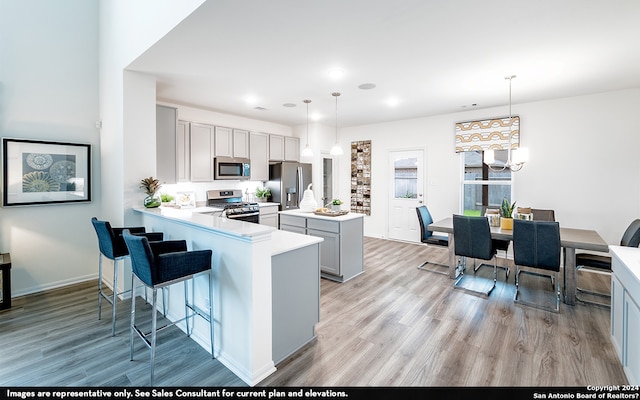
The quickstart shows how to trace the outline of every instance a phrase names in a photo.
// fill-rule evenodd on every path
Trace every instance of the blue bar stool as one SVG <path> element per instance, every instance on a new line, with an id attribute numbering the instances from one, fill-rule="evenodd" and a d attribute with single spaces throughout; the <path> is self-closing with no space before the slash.
<path id="1" fill-rule="evenodd" d="M 130 359 L 133 360 L 133 338 L 134 332 L 141 338 L 150 350 L 150 385 L 153 385 L 155 352 L 157 332 L 184 320 L 186 325 L 187 336 L 191 336 L 189 320 L 197 314 L 210 324 L 211 353 L 214 358 L 214 332 L 212 280 L 212 250 L 202 250 L 188 251 L 185 240 L 176 240 L 157 242 L 151 242 L 144 236 L 132 235 L 126 229 L 122 234 L 130 254 L 133 272 L 132 277 L 132 288 L 136 278 L 146 287 L 152 290 L 152 318 L 151 331 L 145 333 L 136 325 L 135 316 L 135 292 L 132 296 L 130 334 Z M 157 290 L 180 282 L 184 282 L 185 304 L 185 317 L 162 327 L 157 328 L 157 314 L 156 310 Z M 194 275 L 206 272 L 209 282 L 208 311 L 202 310 L 189 301 L 188 280 L 193 281 Z"/>
<path id="2" fill-rule="evenodd" d="M 144 227 L 134 227 L 112 228 L 109 222 L 99 220 L 95 217 L 91 217 L 91 222 L 97 234 L 100 252 L 99 257 L 98 296 L 98 319 L 101 320 L 101 307 L 103 298 L 112 304 L 112 336 L 115 336 L 117 296 L 131 292 L 131 290 L 126 290 L 118 293 L 118 267 L 117 262 L 129 257 L 129 253 L 122 237 L 122 230 L 127 229 L 133 234 L 146 236 L 150 241 L 161 241 L 163 238 L 163 232 L 151 232 L 147 233 Z M 102 268 L 103 256 L 113 261 L 114 270 L 113 281 L 113 294 L 110 296 L 103 291 L 103 268 Z"/>

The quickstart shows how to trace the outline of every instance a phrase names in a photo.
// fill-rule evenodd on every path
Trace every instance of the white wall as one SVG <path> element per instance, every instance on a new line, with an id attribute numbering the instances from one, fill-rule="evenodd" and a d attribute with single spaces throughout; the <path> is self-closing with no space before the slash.
<path id="1" fill-rule="evenodd" d="M 640 147 L 640 131 L 631 118 L 640 107 L 640 89 L 627 90 L 526 104 L 513 104 L 513 113 L 521 117 L 522 145 L 529 147 L 530 160 L 520 172 L 515 173 L 514 198 L 521 206 L 555 209 L 557 219 L 563 226 L 596 229 L 608 243 L 617 244 L 629 223 L 640 216 L 640 159 L 637 154 Z M 443 218 L 459 211 L 460 197 L 460 158 L 454 151 L 454 123 L 506 115 L 506 107 L 491 109 L 477 110 L 433 117 L 340 129 L 340 140 L 345 150 L 351 141 L 372 139 L 372 215 L 365 219 L 365 235 L 379 237 L 387 237 L 386 216 L 388 189 L 388 150 L 419 146 L 427 149 L 426 202 L 435 218 Z M 340 194 L 349 193 L 349 156 L 340 156 L 340 173 Z"/>
<path id="2" fill-rule="evenodd" d="M 134 200 L 125 198 L 133 195 L 132 181 L 124 177 L 141 177 L 148 176 L 148 166 L 138 169 L 134 164 L 127 165 L 125 158 L 124 132 L 135 132 L 135 128 L 144 123 L 143 117 L 132 113 L 128 114 L 131 120 L 124 120 L 124 96 L 137 96 L 132 93 L 124 93 L 124 70 L 133 61 L 205 1 L 203 0 L 186 0 L 182 1 L 162 0 L 139 0 L 135 1 L 115 0 L 99 1 L 100 51 L 99 55 L 100 63 L 100 117 L 104 123 L 101 132 L 102 189 L 107 197 L 103 204 L 102 217 L 121 227 L 125 222 L 125 205 Z M 147 80 L 144 76 L 128 75 L 129 84 L 136 86 L 136 79 Z M 155 140 L 143 132 L 138 132 L 143 138 Z M 149 96 L 148 92 L 137 94 L 142 97 Z M 155 119 L 146 121 L 155 127 Z M 150 124 L 144 129 L 150 129 Z M 155 94 L 155 87 L 151 91 Z M 130 100 L 128 105 L 134 104 Z"/>
<path id="3" fill-rule="evenodd" d="M 62 3 L 40 0 L 0 1 L 0 131 L 0 136 L 5 137 L 92 144 L 92 199 L 91 203 L 11 207 L 0 208 L 0 251 L 12 253 L 12 288 L 13 296 L 69 284 L 95 275 L 97 268 L 96 240 L 89 219 L 98 213 L 101 205 L 100 190 L 99 133 L 95 126 L 98 116 L 98 13 L 98 2 L 89 0 L 66 0 Z"/>

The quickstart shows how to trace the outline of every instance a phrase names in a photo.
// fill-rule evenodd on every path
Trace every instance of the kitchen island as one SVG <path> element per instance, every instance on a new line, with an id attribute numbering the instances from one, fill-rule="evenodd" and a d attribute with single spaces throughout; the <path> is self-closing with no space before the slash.
<path id="1" fill-rule="evenodd" d="M 333 216 L 321 215 L 311 212 L 305 212 L 298 210 L 288 210 L 279 212 L 279 226 L 281 230 L 314 236 L 322 238 L 320 261 L 322 277 L 339 282 L 344 282 L 357 276 L 364 272 L 364 215 L 350 212 L 346 214 Z"/>
<path id="2" fill-rule="evenodd" d="M 279 231 L 268 226 L 223 218 L 218 215 L 203 214 L 189 210 L 159 207 L 155 209 L 134 209 L 138 222 L 149 231 L 164 232 L 165 240 L 186 239 L 189 250 L 213 249 L 212 259 L 214 318 L 214 350 L 216 358 L 246 383 L 253 386 L 275 371 L 275 364 L 294 352 L 315 337 L 315 325 L 319 320 L 320 262 L 320 238 Z M 168 307 L 168 318 L 175 321 L 184 317 L 184 294 L 182 285 L 169 286 Z M 211 349 L 207 322 L 196 317 L 191 337 L 205 349 Z M 207 277 L 196 276 L 194 300 L 197 306 L 205 309 L 209 297 Z M 297 280 L 303 290 L 287 290 L 296 286 Z M 186 331 L 183 323 L 177 326 Z"/>

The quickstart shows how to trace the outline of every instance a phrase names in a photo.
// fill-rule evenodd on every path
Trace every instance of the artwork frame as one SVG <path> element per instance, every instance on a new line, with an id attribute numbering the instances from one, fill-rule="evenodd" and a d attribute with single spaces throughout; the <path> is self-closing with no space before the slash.
<path id="1" fill-rule="evenodd" d="M 351 194 L 350 209 L 352 212 L 361 213 L 370 216 L 371 214 L 371 151 L 371 140 L 351 141 Z"/>
<path id="2" fill-rule="evenodd" d="M 86 144 L 11 138 L 2 138 L 3 176 L 2 192 L 3 207 L 41 205 L 64 203 L 79 203 L 91 201 L 91 144 Z"/>

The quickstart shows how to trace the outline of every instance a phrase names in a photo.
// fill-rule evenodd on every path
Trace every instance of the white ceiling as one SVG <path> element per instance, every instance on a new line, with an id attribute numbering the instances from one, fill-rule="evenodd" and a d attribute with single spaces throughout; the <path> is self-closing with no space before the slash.
<path id="1" fill-rule="evenodd" d="M 512 84 L 514 115 L 520 103 L 616 90 L 640 86 L 640 1 L 634 0 L 212 0 L 208 1 L 130 65 L 130 69 L 155 75 L 158 80 L 157 95 L 159 100 L 294 126 L 306 122 L 305 99 L 311 99 L 309 114 L 320 113 L 324 124 L 335 125 L 336 104 L 332 92 L 338 91 L 338 125 L 342 127 L 443 114 L 478 108 L 503 106 L 508 115 L 508 75 L 517 75 Z M 340 67 L 346 74 L 339 80 L 331 79 L 326 72 L 333 67 Z M 384 103 L 392 95 L 400 101 L 395 108 Z M 364 83 L 375 83 L 376 89 L 364 90 L 357 87 Z M 249 94 L 259 101 L 251 106 L 244 101 Z M 283 107 L 284 103 L 293 103 L 297 107 Z"/>

